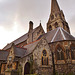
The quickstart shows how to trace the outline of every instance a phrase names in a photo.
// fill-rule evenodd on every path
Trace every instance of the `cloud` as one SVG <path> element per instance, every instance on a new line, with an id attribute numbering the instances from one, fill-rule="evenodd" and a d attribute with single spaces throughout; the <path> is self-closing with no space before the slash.
<path id="1" fill-rule="evenodd" d="M 69 24 L 72 35 L 75 36 L 75 15 L 73 16 L 72 16 L 68 22 Z"/>
<path id="2" fill-rule="evenodd" d="M 28 24 L 31 19 L 34 23 L 34 28 L 38 26 L 40 22 L 41 19 L 42 25 L 46 32 L 46 25 L 49 18 L 51 5 L 51 0 L 0 0 L 0 30 L 1 28 L 0 33 L 1 31 L 0 35 L 1 34 L 0 42 L 1 42 L 0 45 L 1 47 L 1 43 L 3 43 L 3 40 L 8 40 L 4 42 L 5 44 L 10 42 L 14 40 L 24 34 L 28 31 L 29 26 Z M 62 0 L 58 0 L 58 2 L 61 8 L 64 12 L 66 19 L 69 23 L 71 29 L 71 33 L 75 36 L 75 24 L 74 26 L 75 22 L 75 18 L 72 17 L 75 17 L 75 9 L 74 11 L 75 7 L 75 0 L 65 0 L 67 1 Z M 5 37 L 7 38 L 4 38 Z M 12 40 L 9 40 L 10 39 Z M 1 41 L 2 40 L 2 42 Z"/>

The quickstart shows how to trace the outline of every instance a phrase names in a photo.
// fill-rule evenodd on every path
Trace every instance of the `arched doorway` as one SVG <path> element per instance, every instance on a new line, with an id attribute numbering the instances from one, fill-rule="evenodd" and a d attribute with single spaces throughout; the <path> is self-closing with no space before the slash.
<path id="1" fill-rule="evenodd" d="M 25 65 L 24 70 L 24 75 L 29 74 L 30 74 L 30 63 L 28 61 Z"/>

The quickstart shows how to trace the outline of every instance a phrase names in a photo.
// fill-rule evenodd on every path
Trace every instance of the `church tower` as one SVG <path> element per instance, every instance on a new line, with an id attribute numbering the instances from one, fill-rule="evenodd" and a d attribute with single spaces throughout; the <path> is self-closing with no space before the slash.
<path id="1" fill-rule="evenodd" d="M 61 27 L 69 33 L 70 33 L 70 30 L 67 22 L 66 22 L 64 14 L 62 10 L 60 10 L 60 8 L 57 2 L 57 0 L 51 0 L 51 12 L 47 25 L 47 32 L 52 30 L 58 27 Z"/>

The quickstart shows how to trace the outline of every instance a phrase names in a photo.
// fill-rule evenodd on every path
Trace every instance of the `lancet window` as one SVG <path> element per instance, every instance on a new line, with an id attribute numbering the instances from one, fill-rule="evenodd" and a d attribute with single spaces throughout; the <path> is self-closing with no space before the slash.
<path id="1" fill-rule="evenodd" d="M 75 46 L 71 46 L 71 56 L 74 61 L 75 59 Z"/>
<path id="2" fill-rule="evenodd" d="M 46 50 L 43 50 L 42 53 L 42 65 L 48 65 L 48 58 Z"/>
<path id="3" fill-rule="evenodd" d="M 64 56 L 63 49 L 59 46 L 58 45 L 56 52 L 57 60 L 64 60 Z"/>

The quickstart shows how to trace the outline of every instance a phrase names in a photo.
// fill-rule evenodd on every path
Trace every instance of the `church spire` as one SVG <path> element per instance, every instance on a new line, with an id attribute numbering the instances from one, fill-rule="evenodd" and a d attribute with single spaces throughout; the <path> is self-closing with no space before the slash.
<path id="1" fill-rule="evenodd" d="M 60 27 L 64 29 L 68 32 L 70 33 L 70 30 L 68 24 L 65 19 L 64 13 L 63 12 L 60 8 L 58 4 L 57 0 L 51 0 L 51 13 L 49 19 L 47 23 L 47 32 L 52 30 L 58 27 Z"/>
<path id="2" fill-rule="evenodd" d="M 60 10 L 60 8 L 58 4 L 57 0 L 51 0 L 51 13 L 59 12 Z"/>

